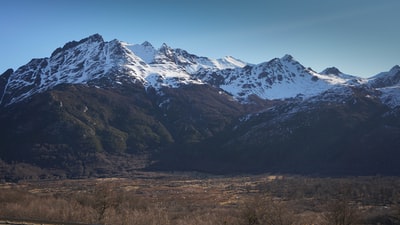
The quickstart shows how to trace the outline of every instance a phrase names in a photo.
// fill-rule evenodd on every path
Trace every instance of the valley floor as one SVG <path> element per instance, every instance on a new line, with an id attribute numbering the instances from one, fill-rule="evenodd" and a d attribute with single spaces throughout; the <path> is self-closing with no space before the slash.
<path id="1" fill-rule="evenodd" d="M 361 177 L 325 178 L 262 174 L 263 175 L 218 176 L 196 173 L 165 173 L 137 172 L 133 178 L 118 178 L 22 181 L 15 183 L 0 183 L 0 218 L 6 218 L 19 224 L 32 224 L 36 221 L 41 221 L 45 224 L 71 224 L 75 223 L 94 224 L 178 224 L 195 225 L 228 224 L 330 224 L 339 218 L 344 218 L 346 224 L 400 224 L 400 177 Z M 0 224 L 14 224 L 1 219 Z"/>

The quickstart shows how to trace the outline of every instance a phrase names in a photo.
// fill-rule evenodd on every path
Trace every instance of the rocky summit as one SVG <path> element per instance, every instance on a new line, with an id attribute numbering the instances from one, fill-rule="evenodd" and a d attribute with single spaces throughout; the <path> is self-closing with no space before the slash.
<path id="1" fill-rule="evenodd" d="M 398 65 L 387 71 L 368 78 L 345 74 L 333 66 L 319 73 L 304 66 L 289 55 L 258 64 L 250 64 L 230 56 L 219 59 L 213 59 L 192 54 L 183 49 L 173 48 L 164 43 L 158 50 L 151 43 L 131 44 L 117 40 L 105 41 L 100 35 L 96 34 L 78 41 L 72 41 L 57 49 L 48 58 L 34 59 L 15 70 L 9 69 L 0 76 L 0 176 L 4 179 L 67 177 L 128 176 L 135 170 L 193 170 L 214 173 L 255 173 L 262 172 L 325 175 L 343 175 L 400 174 L 400 69 Z"/>

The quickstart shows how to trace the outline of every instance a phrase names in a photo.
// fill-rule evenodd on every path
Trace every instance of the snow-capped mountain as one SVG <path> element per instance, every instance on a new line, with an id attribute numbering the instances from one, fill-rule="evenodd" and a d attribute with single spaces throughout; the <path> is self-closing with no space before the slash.
<path id="1" fill-rule="evenodd" d="M 211 59 L 207 57 L 201 57 L 191 54 L 186 51 L 182 49 L 174 49 L 170 47 L 164 43 L 158 51 L 147 41 L 141 44 L 132 44 L 124 43 L 124 45 L 131 50 L 134 54 L 138 56 L 144 61 L 149 64 L 164 64 L 168 62 L 171 62 L 184 67 L 187 72 L 191 74 L 196 72 L 201 69 L 213 69 L 220 70 L 230 68 L 238 68 L 243 67 L 248 64 L 233 57 L 229 56 L 219 59 Z"/>
<path id="2" fill-rule="evenodd" d="M 215 60 L 190 54 L 183 49 L 173 49 L 165 44 L 159 49 L 155 49 L 148 41 L 140 45 L 132 45 L 116 40 L 106 42 L 100 35 L 96 34 L 78 42 L 74 41 L 66 44 L 64 47 L 56 49 L 49 58 L 34 59 L 27 64 L 19 68 L 8 77 L 1 94 L 0 105 L 6 105 L 18 102 L 34 94 L 42 92 L 62 83 L 77 84 L 91 84 L 102 86 L 106 80 L 110 86 L 125 83 L 139 83 L 146 87 L 152 87 L 158 89 L 162 87 L 177 87 L 182 84 L 199 84 L 203 82 L 190 75 L 201 69 L 216 70 L 241 67 L 247 64 L 232 57 L 227 57 Z"/>
<path id="3" fill-rule="evenodd" d="M 246 102 L 249 96 L 255 95 L 262 99 L 283 99 L 292 98 L 305 99 L 317 96 L 331 89 L 363 85 L 368 83 L 370 87 L 379 88 L 384 94 L 396 92 L 392 86 L 400 80 L 399 67 L 394 67 L 391 71 L 383 73 L 369 79 L 365 79 L 343 73 L 335 67 L 328 68 L 319 73 L 305 67 L 289 55 L 255 65 L 247 63 L 229 56 L 219 59 L 213 59 L 197 56 L 179 48 L 174 49 L 165 44 L 158 49 L 154 48 L 148 41 L 141 44 L 130 44 L 118 40 L 104 41 L 100 35 L 96 34 L 77 42 L 73 41 L 54 51 L 49 58 L 35 59 L 14 71 L 9 71 L 1 77 L 4 81 L 0 90 L 0 105 L 7 105 L 17 102 L 61 84 L 85 84 L 94 85 L 99 87 L 108 86 L 116 87 L 123 84 L 139 84 L 147 88 L 151 87 L 158 91 L 164 87 L 176 88 L 188 84 L 209 84 L 219 88 L 230 94 L 236 99 Z M 386 97 L 382 98 L 387 102 L 394 103 Z"/>
<path id="4" fill-rule="evenodd" d="M 248 65 L 242 68 L 231 69 L 227 69 L 220 71 L 200 71 L 197 75 L 202 81 L 211 83 L 218 86 L 238 98 L 245 99 L 252 95 L 265 99 L 280 99 L 300 97 L 307 98 L 314 96 L 334 87 L 343 86 L 357 85 L 359 82 L 356 77 L 348 75 L 331 73 L 329 72 L 318 73 L 309 68 L 306 68 L 297 61 L 291 55 L 285 55 L 284 57 L 272 59 L 271 61 L 255 65 Z"/>
<path id="5" fill-rule="evenodd" d="M 378 88 L 383 88 L 388 87 L 399 86 L 400 84 L 400 67 L 398 64 L 391 69 L 389 71 L 380 73 L 368 79 L 368 83 L 373 87 Z"/>
<path id="6" fill-rule="evenodd" d="M 390 71 L 384 72 L 372 77 L 368 80 L 368 84 L 381 92 L 381 100 L 386 104 L 392 107 L 395 107 L 400 105 L 400 66 L 396 65 Z"/>
<path id="7" fill-rule="evenodd" d="M 48 58 L 34 59 L 16 70 L 8 69 L 0 77 L 0 159 L 8 163 L 22 162 L 45 168 L 60 168 L 61 176 L 75 177 L 113 175 L 132 171 L 137 153 L 152 158 L 145 162 L 141 160 L 141 169 L 157 162 L 155 167 L 169 170 L 184 169 L 217 172 L 277 172 L 323 174 L 400 174 L 399 158 L 400 140 L 400 66 L 370 78 L 362 78 L 344 73 L 332 66 L 319 73 L 302 65 L 289 55 L 258 64 L 250 64 L 232 57 L 213 59 L 194 55 L 182 49 L 170 47 L 164 43 L 160 48 L 154 48 L 148 41 L 141 44 L 130 44 L 118 40 L 106 41 L 98 34 L 78 41 L 72 41 L 57 49 Z M 17 171 L 10 166 L 10 173 Z"/>
<path id="8" fill-rule="evenodd" d="M 1 97 L 0 104 L 6 105 L 18 102 L 37 93 L 43 92 L 56 86 L 57 85 L 66 83 L 73 84 L 79 84 L 93 82 L 100 79 L 110 79 L 114 83 L 120 82 L 120 79 L 129 79 L 133 82 L 138 81 L 144 82 L 143 74 L 141 68 L 142 65 L 146 65 L 142 60 L 123 48 L 121 44 L 117 41 L 105 42 L 100 35 L 94 35 L 77 42 L 74 41 L 66 44 L 64 47 L 56 49 L 49 58 L 33 59 L 27 64 L 19 68 L 10 75 Z M 132 69 L 122 65 L 135 65 Z"/>

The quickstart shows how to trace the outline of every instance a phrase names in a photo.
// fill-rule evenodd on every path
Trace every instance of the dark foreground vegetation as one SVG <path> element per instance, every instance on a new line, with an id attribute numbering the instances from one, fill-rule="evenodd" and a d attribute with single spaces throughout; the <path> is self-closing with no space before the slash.
<path id="1" fill-rule="evenodd" d="M 234 225 L 258 225 L 331 224 L 340 225 L 363 224 L 400 224 L 400 178 L 394 177 L 310 178 L 312 177 L 262 175 L 252 176 L 218 177 L 199 174 L 172 174 L 147 173 L 138 175 L 133 179 L 118 178 L 50 181 L 21 181 L 17 183 L 3 183 L 0 187 L 0 218 L 94 224 L 131 225 L 162 225 L 166 224 L 209 225 L 229 224 Z"/>

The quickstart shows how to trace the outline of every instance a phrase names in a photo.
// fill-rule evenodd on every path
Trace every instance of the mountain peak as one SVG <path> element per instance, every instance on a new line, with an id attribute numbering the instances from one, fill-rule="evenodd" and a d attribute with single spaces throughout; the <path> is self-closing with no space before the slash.
<path id="1" fill-rule="evenodd" d="M 86 42 L 91 43 L 100 43 L 104 42 L 104 40 L 102 36 L 98 34 L 95 34 L 83 39 L 82 39 L 79 41 L 73 41 L 66 43 L 62 48 L 58 48 L 50 55 L 53 56 L 62 51 L 64 51 L 75 47 L 78 45 Z"/>
<path id="2" fill-rule="evenodd" d="M 293 56 L 289 54 L 285 54 L 281 59 L 281 60 L 286 61 L 293 61 L 294 60 Z"/>
<path id="3" fill-rule="evenodd" d="M 137 56 L 141 58 L 144 62 L 148 63 L 152 63 L 154 60 L 155 55 L 157 51 L 150 42 L 146 41 L 141 44 L 136 44 L 130 45 L 132 44 L 126 44 L 126 48 L 127 47 Z"/>
<path id="4" fill-rule="evenodd" d="M 144 41 L 141 45 L 145 47 L 149 47 L 153 48 L 153 46 L 150 42 L 146 41 Z"/>
<path id="5" fill-rule="evenodd" d="M 391 68 L 390 72 L 395 72 L 400 71 L 400 66 L 399 65 L 395 65 L 395 66 Z"/>
<path id="6" fill-rule="evenodd" d="M 165 63 L 166 61 L 170 61 L 174 62 L 175 61 L 174 56 L 174 49 L 173 49 L 165 43 L 163 43 L 159 49 L 158 51 L 159 53 L 156 57 L 156 61 L 160 63 Z"/>
<path id="7" fill-rule="evenodd" d="M 390 71 L 380 73 L 370 78 L 369 81 L 370 85 L 371 85 L 376 88 L 382 88 L 396 86 L 400 85 L 400 66 L 398 65 L 396 65 L 389 70 Z"/>
<path id="8" fill-rule="evenodd" d="M 160 48 L 160 50 L 167 49 L 173 49 L 165 43 L 163 43 Z"/>
<path id="9" fill-rule="evenodd" d="M 343 74 L 338 68 L 334 67 L 329 67 L 327 68 L 321 72 L 321 74 L 328 75 L 336 75 L 336 76 L 340 74 Z"/>
<path id="10" fill-rule="evenodd" d="M 85 40 L 92 42 L 104 42 L 104 40 L 102 36 L 100 34 L 96 33 L 97 34 L 94 34 L 86 38 L 81 40 L 80 42 L 83 42 Z"/>
<path id="11" fill-rule="evenodd" d="M 165 43 L 163 43 L 159 49 L 159 52 L 161 52 L 168 56 L 172 54 L 173 50 L 173 48 L 172 48 Z"/>
<path id="12" fill-rule="evenodd" d="M 289 54 L 285 54 L 283 57 L 279 58 L 274 58 L 275 62 L 283 64 L 288 64 L 297 65 L 301 67 L 301 69 L 304 69 L 304 66 L 296 60 L 293 56 Z"/>

